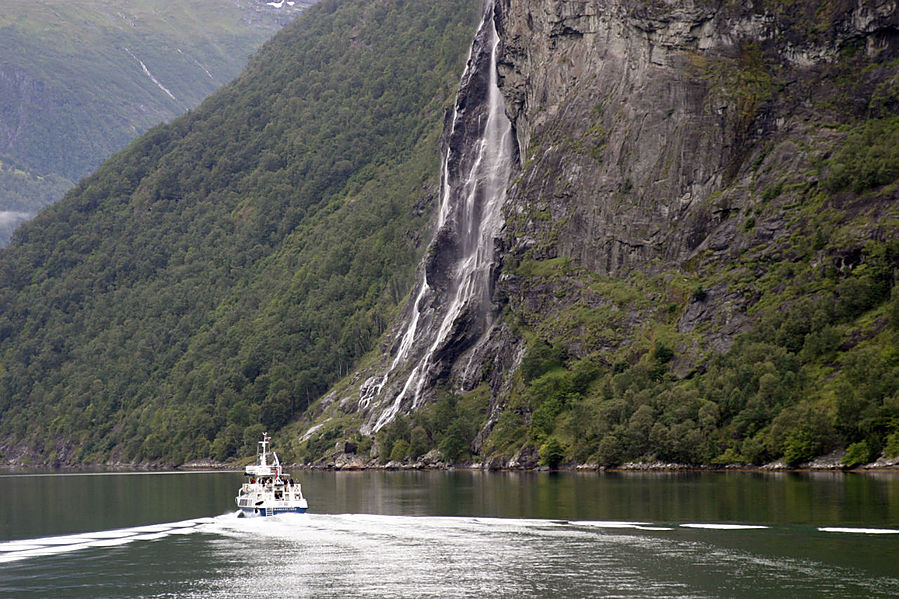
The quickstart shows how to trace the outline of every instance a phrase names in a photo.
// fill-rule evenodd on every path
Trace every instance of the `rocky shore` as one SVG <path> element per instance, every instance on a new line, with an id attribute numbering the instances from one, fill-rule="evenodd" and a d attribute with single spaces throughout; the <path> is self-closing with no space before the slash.
<path id="1" fill-rule="evenodd" d="M 790 466 L 780 461 L 758 466 L 744 464 L 706 465 L 685 464 L 659 461 L 630 462 L 615 466 L 605 466 L 594 463 L 570 463 L 561 465 L 554 470 L 566 472 L 653 472 L 698 471 L 718 472 L 733 471 L 762 472 L 817 471 L 852 472 L 883 471 L 899 471 L 899 457 L 889 459 L 882 457 L 874 462 L 849 468 L 841 464 L 845 452 L 836 451 L 806 463 Z M 523 460 L 520 454 L 506 461 L 501 458 L 494 458 L 490 460 L 450 464 L 443 461 L 437 450 L 433 450 L 417 460 L 391 461 L 382 464 L 376 459 L 366 460 L 355 454 L 343 453 L 313 464 L 294 464 L 293 469 L 322 470 L 471 470 L 496 471 L 550 471 L 548 467 L 539 465 L 536 458 Z"/>
<path id="2" fill-rule="evenodd" d="M 856 473 L 871 472 L 899 472 L 899 457 L 889 458 L 881 457 L 873 462 L 848 468 L 841 463 L 846 452 L 836 451 L 793 467 L 779 461 L 759 466 L 743 464 L 709 465 L 686 464 L 660 461 L 630 462 L 615 466 L 606 466 L 595 463 L 563 463 L 553 470 L 563 472 L 673 472 L 694 471 L 717 472 L 789 472 L 822 471 Z M 507 460 L 498 457 L 485 461 L 473 461 L 450 463 L 443 461 L 439 451 L 433 450 L 416 460 L 382 462 L 375 458 L 366 460 L 354 453 L 340 453 L 320 462 L 285 464 L 287 470 L 349 471 L 372 470 L 403 471 L 470 470 L 520 472 L 551 471 L 548 467 L 539 465 L 536 456 L 518 454 Z M 0 463 L 0 473 L 38 472 L 53 471 L 75 472 L 208 471 L 242 471 L 243 464 L 210 460 L 196 460 L 184 464 L 107 462 L 102 464 L 84 464 L 80 465 L 33 463 Z"/>

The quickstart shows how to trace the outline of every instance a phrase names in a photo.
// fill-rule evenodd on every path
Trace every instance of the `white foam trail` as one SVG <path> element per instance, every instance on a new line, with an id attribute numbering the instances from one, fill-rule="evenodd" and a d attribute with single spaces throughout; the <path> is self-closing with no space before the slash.
<path id="1" fill-rule="evenodd" d="M 89 547 L 106 547 L 117 546 L 126 544 L 130 543 L 134 541 L 136 537 L 129 538 L 124 538 L 104 540 L 95 541 L 84 543 Z"/>
<path id="2" fill-rule="evenodd" d="M 656 526 L 647 523 L 639 522 L 617 521 L 572 521 L 571 524 L 578 526 L 586 526 L 594 528 L 613 529 L 631 529 L 653 531 L 667 531 L 674 530 L 670 527 Z"/>
<path id="3" fill-rule="evenodd" d="M 176 534 L 190 534 L 197 531 L 201 526 L 214 522 L 215 518 L 200 518 L 183 521 L 118 529 L 98 531 L 4 542 L 0 542 L 0 563 L 6 563 L 35 557 L 62 554 L 94 547 L 109 547 L 127 544 L 137 541 L 152 541 Z"/>
<path id="4" fill-rule="evenodd" d="M 0 553 L 37 549 L 41 547 L 41 545 L 39 545 L 27 542 L 10 542 L 6 543 L 0 544 Z"/>
<path id="5" fill-rule="evenodd" d="M 201 531 L 228 536 L 260 535 L 267 537 L 306 538 L 340 538 L 333 535 L 349 535 L 354 538 L 363 537 L 373 544 L 380 544 L 379 535 L 388 534 L 397 539 L 433 542 L 466 538 L 470 535 L 491 534 L 504 532 L 533 534 L 578 535 L 578 528 L 605 530 L 670 531 L 681 528 L 728 531 L 770 529 L 765 525 L 717 523 L 688 523 L 667 526 L 641 521 L 564 521 L 560 520 L 438 516 L 404 516 L 365 514 L 282 514 L 268 518 L 240 519 L 235 511 L 218 517 L 194 519 L 176 522 L 56 536 L 0 542 L 0 564 L 40 557 L 64 554 L 91 548 L 115 547 L 132 543 L 154 541 L 173 535 L 185 535 Z M 821 532 L 868 534 L 899 534 L 899 529 L 848 527 L 818 527 Z"/>
<path id="6" fill-rule="evenodd" d="M 185 531 L 181 530 L 173 530 L 175 531 L 168 532 L 152 533 L 137 535 L 125 540 L 129 542 L 132 541 L 138 541 L 155 540 L 163 538 L 170 535 L 179 534 L 185 534 Z"/>
<path id="7" fill-rule="evenodd" d="M 887 529 L 867 528 L 845 527 L 819 527 L 818 530 L 822 532 L 839 533 L 873 534 L 899 534 L 899 529 Z"/>
<path id="8" fill-rule="evenodd" d="M 678 525 L 683 528 L 705 529 L 714 530 L 744 530 L 765 529 L 769 526 L 758 525 L 732 524 L 712 523 L 688 523 Z"/>
<path id="9" fill-rule="evenodd" d="M 90 539 L 119 538 L 135 534 L 130 530 L 125 531 L 119 530 L 110 530 L 106 531 L 98 531 L 82 535 Z M 65 536 L 60 538 L 66 538 Z"/>
<path id="10" fill-rule="evenodd" d="M 177 527 L 166 524 L 159 524 L 157 525 L 150 525 L 138 527 L 133 528 L 128 530 L 132 533 L 130 534 L 141 533 L 145 533 L 160 532 L 172 529 Z"/>

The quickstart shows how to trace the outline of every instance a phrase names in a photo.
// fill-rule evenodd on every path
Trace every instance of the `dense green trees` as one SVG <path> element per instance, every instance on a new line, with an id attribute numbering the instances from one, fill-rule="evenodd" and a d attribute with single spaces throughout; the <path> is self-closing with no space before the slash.
<path id="1" fill-rule="evenodd" d="M 45 458 L 73 462 L 111 459 L 182 461 L 210 456 L 223 460 L 243 451 L 247 426 L 280 427 L 299 413 L 371 348 L 410 286 L 439 173 L 438 139 L 445 103 L 453 95 L 479 11 L 478 2 L 417 3 L 325 0 L 273 39 L 252 61 L 246 73 L 187 116 L 148 132 L 86 179 L 62 201 L 19 230 L 13 244 L 0 255 L 0 437 L 5 447 L 26 447 Z M 54 448 L 43 447 L 48 435 Z"/>
<path id="2" fill-rule="evenodd" d="M 614 465 L 637 460 L 661 461 L 691 464 L 761 464 L 780 459 L 793 466 L 842 447 L 849 448 L 844 464 L 854 465 L 899 452 L 899 289 L 895 285 L 899 261 L 899 241 L 868 241 L 849 252 L 831 250 L 851 257 L 851 267 L 819 269 L 819 278 L 779 281 L 778 294 L 766 297 L 753 328 L 738 338 L 730 350 L 711 359 L 702 369 L 683 379 L 669 372 L 677 352 L 661 342 L 629 349 L 624 360 L 612 361 L 600 352 L 584 358 L 566 357 L 562 347 L 571 340 L 564 335 L 533 337 L 521 365 L 517 384 L 487 442 L 485 454 L 511 454 L 524 444 L 539 449 L 542 462 L 550 466 L 561 461 Z M 668 335 L 664 312 L 649 330 L 651 335 Z M 706 301 L 692 294 L 689 301 Z"/>

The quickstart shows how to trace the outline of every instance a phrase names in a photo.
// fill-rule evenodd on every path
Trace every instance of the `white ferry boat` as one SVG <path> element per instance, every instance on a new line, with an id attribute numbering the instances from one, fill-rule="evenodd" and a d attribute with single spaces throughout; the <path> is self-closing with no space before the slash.
<path id="1" fill-rule="evenodd" d="M 272 452 L 272 464 L 268 463 L 270 436 L 265 433 L 258 449 L 256 465 L 248 465 L 244 471 L 249 480 L 241 486 L 235 499 L 240 511 L 239 517 L 268 516 L 284 513 L 305 513 L 309 505 L 303 496 L 300 483 L 291 482 L 289 474 L 283 472 L 276 453 Z"/>

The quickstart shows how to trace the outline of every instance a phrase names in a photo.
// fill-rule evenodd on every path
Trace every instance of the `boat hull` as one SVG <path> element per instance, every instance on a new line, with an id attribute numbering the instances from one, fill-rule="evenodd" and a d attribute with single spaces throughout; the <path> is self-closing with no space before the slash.
<path id="1" fill-rule="evenodd" d="M 240 508 L 240 517 L 262 517 L 271 516 L 288 513 L 294 513 L 298 514 L 307 512 L 307 508 L 303 507 L 279 507 L 267 508 L 263 507 L 253 508 L 244 508 Z"/>

